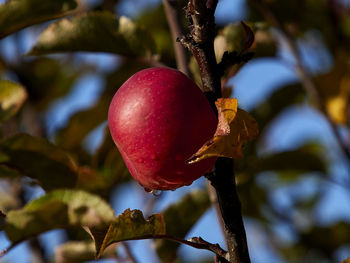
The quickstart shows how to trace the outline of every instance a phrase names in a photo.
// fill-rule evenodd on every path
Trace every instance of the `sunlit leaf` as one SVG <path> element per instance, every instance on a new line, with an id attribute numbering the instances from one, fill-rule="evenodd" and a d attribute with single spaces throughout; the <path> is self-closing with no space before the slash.
<path id="1" fill-rule="evenodd" d="M 18 196 L 13 195 L 13 192 L 8 189 L 1 189 L 0 187 L 0 197 L 1 195 L 0 202 L 0 210 L 4 213 L 6 213 L 11 210 L 16 209 L 19 207 L 20 207 L 21 202 Z M 16 187 L 16 185 L 13 186 Z M 18 184 L 17 185 L 18 187 Z"/>
<path id="2" fill-rule="evenodd" d="M 14 244 L 26 239 L 50 230 L 60 228 L 65 228 L 82 225 L 91 228 L 102 228 L 109 224 L 114 217 L 114 212 L 110 206 L 103 200 L 99 197 L 82 191 L 66 190 L 56 190 L 45 195 L 31 202 L 21 209 L 10 211 L 7 215 L 5 223 L 5 230 L 8 237 Z"/>
<path id="3" fill-rule="evenodd" d="M 252 51 L 255 53 L 255 57 L 266 56 L 274 56 L 277 50 L 276 43 L 267 25 L 263 23 L 252 23 L 250 22 L 246 24 L 244 23 L 227 24 L 219 33 L 215 40 L 216 44 L 216 53 L 220 52 L 222 56 L 224 49 L 230 52 L 237 51 L 235 52 Z M 217 47 L 221 42 L 221 48 Z"/>
<path id="4" fill-rule="evenodd" d="M 126 56 L 141 56 L 154 52 L 154 44 L 153 40 L 148 33 L 142 28 L 134 23 L 129 19 L 125 17 L 120 17 L 119 19 L 112 14 L 107 12 L 93 12 L 77 16 L 71 19 L 63 19 L 51 24 L 48 28 L 43 31 L 34 47 L 29 53 L 31 55 L 39 55 L 53 53 L 79 51 L 104 52 L 109 52 Z"/>
<path id="5" fill-rule="evenodd" d="M 343 53 L 339 53 L 336 58 L 333 67 L 330 71 L 325 74 L 316 77 L 315 79 L 317 86 L 316 86 L 320 95 L 322 102 L 326 108 L 327 112 L 330 117 L 335 123 L 342 124 L 346 124 L 348 120 L 348 108 L 350 92 L 350 87 L 349 89 L 350 81 L 349 67 L 348 64 L 347 55 Z"/>
<path id="6" fill-rule="evenodd" d="M 207 193 L 203 191 L 195 191 L 184 196 L 178 203 L 171 205 L 162 213 L 166 224 L 166 231 L 167 235 L 175 236 L 177 237 L 184 238 L 188 232 L 198 220 L 205 212 L 210 206 L 210 201 Z M 176 254 L 179 244 L 174 242 L 159 239 L 155 241 L 156 247 L 157 252 L 162 262 L 173 262 L 176 258 Z"/>
<path id="7" fill-rule="evenodd" d="M 242 150 L 242 146 L 244 142 L 252 140 L 258 136 L 258 126 L 254 118 L 244 111 L 238 108 L 238 103 L 237 99 L 218 99 L 216 102 L 216 106 L 218 110 L 219 120 L 218 126 L 213 138 L 204 144 L 204 146 L 195 153 L 187 162 L 191 164 L 210 157 L 219 156 L 233 158 L 241 158 L 243 155 Z"/>
<path id="8" fill-rule="evenodd" d="M 344 263 L 350 263 L 350 258 L 348 258 L 343 261 L 341 262 Z"/>
<path id="9" fill-rule="evenodd" d="M 155 236 L 161 235 L 165 235 L 166 229 L 163 217 L 161 214 L 154 214 L 147 219 L 144 218 L 142 212 L 139 210 L 133 210 L 127 209 L 113 221 L 109 227 L 108 231 L 101 244 L 96 243 L 97 253 L 97 257 L 100 257 L 104 250 L 110 245 L 117 242 L 128 240 L 132 240 L 145 238 L 149 238 Z"/>
<path id="10" fill-rule="evenodd" d="M 55 248 L 55 259 L 57 263 L 81 263 L 86 261 L 93 260 L 95 255 L 95 246 L 93 241 L 89 241 L 73 241 L 67 242 Z"/>
<path id="11" fill-rule="evenodd" d="M 0 164 L 4 164 L 3 169 L 13 169 L 24 175 L 34 179 L 46 190 L 68 187 L 73 187 L 76 185 L 77 177 L 77 170 L 76 165 L 67 153 L 49 142 L 45 139 L 35 137 L 25 134 L 19 134 L 0 142 Z"/>
<path id="12" fill-rule="evenodd" d="M 31 0 L 10 0 L 5 3 L 0 5 L 0 39 L 10 34 L 29 26 L 60 17 L 64 15 L 69 11 L 77 7 L 77 3 L 73 0 L 57 0 L 53 1 Z"/>
<path id="13" fill-rule="evenodd" d="M 0 81 L 0 121 L 3 121 L 8 119 L 17 113 L 18 111 L 25 101 L 27 97 L 27 93 L 25 89 L 20 85 L 9 81 L 1 80 Z"/>

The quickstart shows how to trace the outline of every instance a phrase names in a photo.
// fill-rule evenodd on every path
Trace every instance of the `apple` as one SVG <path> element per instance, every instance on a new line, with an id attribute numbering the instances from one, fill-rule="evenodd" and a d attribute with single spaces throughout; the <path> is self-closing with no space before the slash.
<path id="1" fill-rule="evenodd" d="M 216 158 L 209 158 L 194 164 L 186 164 L 185 161 L 197 151 L 205 142 L 213 137 L 217 124 L 217 118 L 205 96 L 194 82 L 178 70 L 164 67 L 156 67 L 143 70 L 133 75 L 118 89 L 111 102 L 108 113 L 108 122 L 111 135 L 123 158 L 131 174 L 147 191 L 156 190 L 172 190 L 185 185 L 189 185 L 194 181 L 213 168 Z"/>

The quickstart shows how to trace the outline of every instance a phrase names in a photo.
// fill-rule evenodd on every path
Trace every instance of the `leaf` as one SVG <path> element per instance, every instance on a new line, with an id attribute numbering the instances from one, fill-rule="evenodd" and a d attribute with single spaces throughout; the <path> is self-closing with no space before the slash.
<path id="1" fill-rule="evenodd" d="M 0 39 L 6 37 L 6 36 L 22 29 L 29 26 L 53 19 L 57 18 L 64 15 L 69 11 L 76 8 L 77 4 L 75 0 L 57 0 L 53 1 L 31 0 L 10 0 L 3 4 L 0 5 Z"/>
<path id="2" fill-rule="evenodd" d="M 333 255 L 334 251 L 347 244 L 350 244 L 349 238 L 350 234 L 350 224 L 347 222 L 341 221 L 329 226 L 315 226 L 311 228 L 305 230 L 305 232 L 300 233 L 300 240 L 297 244 L 303 244 L 304 250 L 308 251 L 313 249 L 317 249 L 321 251 L 330 257 Z"/>
<path id="3" fill-rule="evenodd" d="M 17 113 L 18 111 L 25 101 L 27 97 L 27 93 L 25 89 L 25 88 L 18 84 L 8 81 L 4 80 L 0 80 L 0 122 L 8 119 Z"/>
<path id="4" fill-rule="evenodd" d="M 95 169 L 98 169 L 103 178 L 105 186 L 104 192 L 109 192 L 109 190 L 119 184 L 129 180 L 132 178 L 126 166 L 120 153 L 114 143 L 110 134 L 108 127 L 106 127 L 104 136 L 105 137 L 103 142 L 94 154 L 92 162 Z"/>
<path id="5" fill-rule="evenodd" d="M 350 263 L 350 258 L 348 258 L 344 260 L 343 259 L 342 263 Z"/>
<path id="6" fill-rule="evenodd" d="M 342 52 L 338 52 L 336 55 L 333 68 L 325 74 L 316 77 L 315 81 L 317 84 L 317 88 L 323 103 L 329 116 L 332 120 L 334 122 L 338 124 L 347 124 L 348 120 L 348 109 L 350 93 L 350 76 L 349 72 L 350 68 L 348 64 L 348 58 L 347 54 L 343 54 Z"/>
<path id="7" fill-rule="evenodd" d="M 246 112 L 238 108 L 238 102 L 236 98 L 228 99 L 218 99 L 215 103 L 218 110 L 218 120 L 219 118 L 218 126 L 213 138 L 205 143 L 198 151 L 187 160 L 188 164 L 194 163 L 207 158 L 217 156 L 232 158 L 240 158 L 243 156 L 242 149 L 242 145 L 244 142 L 252 140 L 258 136 L 258 126 L 256 121 Z"/>
<path id="8" fill-rule="evenodd" d="M 154 43 L 148 32 L 125 17 L 121 17 L 118 19 L 112 14 L 108 12 L 91 12 L 73 18 L 72 20 L 64 19 L 60 20 L 52 24 L 43 31 L 34 47 L 29 53 L 29 55 L 40 55 L 53 53 L 79 51 L 102 52 L 109 52 L 126 56 L 145 56 L 143 55 L 154 53 Z"/>
<path id="9" fill-rule="evenodd" d="M 145 220 L 141 211 L 139 210 L 133 210 L 127 209 L 113 221 L 110 225 L 106 235 L 103 240 L 102 245 L 96 243 L 97 252 L 96 253 L 98 259 L 107 247 L 113 243 L 119 242 L 121 241 L 148 238 L 161 235 L 165 235 L 166 231 L 165 223 L 162 214 L 154 214 L 146 220 Z"/>
<path id="10" fill-rule="evenodd" d="M 71 157 L 64 151 L 55 146 L 45 139 L 35 137 L 25 134 L 19 134 L 5 140 L 0 143 L 0 164 L 4 164 L 6 167 L 2 166 L 3 168 L 9 168 L 38 181 L 39 184 L 46 190 L 50 190 L 58 188 L 75 187 L 77 179 L 77 168 Z"/>
<path id="11" fill-rule="evenodd" d="M 313 145 L 306 145 L 298 149 L 274 154 L 267 156 L 263 156 L 258 159 L 256 163 L 252 164 L 251 166 L 255 171 L 256 173 L 269 170 L 276 171 L 287 171 L 306 172 L 315 171 L 322 172 L 326 172 L 326 166 L 323 159 L 314 151 L 309 147 Z"/>
<path id="12" fill-rule="evenodd" d="M 17 210 L 13 210 L 8 213 L 5 223 L 5 230 L 9 239 L 15 244 L 26 239 L 50 230 L 60 228 L 65 228 L 82 225 L 92 228 L 102 228 L 109 224 L 113 219 L 114 215 L 113 209 L 101 198 L 83 191 L 65 190 L 56 190 L 45 195 L 29 203 L 21 209 Z"/>
<path id="13" fill-rule="evenodd" d="M 44 111 L 51 103 L 54 100 L 65 95 L 69 92 L 77 78 L 83 73 L 89 73 L 89 67 L 85 64 L 79 64 L 79 66 L 75 67 L 67 61 L 59 61 L 52 58 L 44 57 L 37 57 L 32 59 L 23 61 L 14 69 L 20 81 L 26 88 L 32 105 L 40 111 Z"/>
<path id="14" fill-rule="evenodd" d="M 241 23 L 229 24 L 223 28 L 223 29 L 216 38 L 216 41 L 221 39 L 222 43 L 222 47 L 226 50 L 230 52 L 234 51 L 239 52 L 253 51 L 255 57 L 268 56 L 274 56 L 277 50 L 277 46 L 273 36 L 267 24 L 261 22 L 257 23 L 248 23 L 248 25 L 242 22 Z"/>
<path id="15" fill-rule="evenodd" d="M 260 129 L 262 130 L 275 118 L 285 109 L 290 106 L 299 103 L 303 103 L 305 96 L 305 91 L 301 85 L 298 83 L 296 84 L 291 84 L 281 87 L 274 92 L 266 99 L 253 110 L 252 113 L 257 120 L 259 124 Z"/>
<path id="16" fill-rule="evenodd" d="M 22 177 L 22 174 L 14 169 L 12 169 L 8 167 L 5 165 L 0 165 L 0 178 L 13 178 L 11 179 L 18 177 Z"/>
<path id="17" fill-rule="evenodd" d="M 93 260 L 94 258 L 95 253 L 95 249 L 94 242 L 92 241 L 72 241 L 65 243 L 55 248 L 55 262 L 60 263 L 78 263 Z"/>
<path id="18" fill-rule="evenodd" d="M 181 199 L 178 203 L 171 205 L 162 213 L 166 224 L 166 231 L 167 235 L 175 236 L 180 238 L 184 238 L 188 232 L 198 220 L 205 212 L 210 206 L 210 201 L 207 193 L 203 191 L 197 191 L 188 194 Z M 162 262 L 173 262 L 176 258 L 176 253 L 180 243 L 177 243 L 161 239 L 155 240 L 156 250 Z"/>

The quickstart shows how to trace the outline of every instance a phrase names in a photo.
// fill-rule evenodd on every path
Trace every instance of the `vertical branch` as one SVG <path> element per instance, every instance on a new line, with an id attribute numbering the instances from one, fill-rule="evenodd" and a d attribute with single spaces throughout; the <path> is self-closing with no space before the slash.
<path id="1" fill-rule="evenodd" d="M 190 50 L 196 59 L 199 66 L 202 82 L 202 88 L 211 104 L 214 105 L 215 100 L 222 96 L 220 76 L 214 50 L 215 24 L 214 14 L 218 0 L 189 0 L 186 10 L 186 14 L 191 24 L 190 29 L 191 31 L 189 35 L 180 38 L 181 43 Z M 224 224 L 224 228 L 227 242 L 230 261 L 232 263 L 250 263 L 245 231 L 241 210 L 241 204 L 236 189 L 234 170 L 234 163 L 232 159 L 224 158 L 218 158 L 215 167 L 214 173 L 208 175 L 207 178 L 215 189 L 220 209 Z"/>
<path id="2" fill-rule="evenodd" d="M 172 37 L 173 41 L 176 59 L 178 69 L 188 76 L 189 76 L 190 73 L 188 67 L 188 60 L 185 49 L 177 40 L 178 37 L 183 35 L 181 24 L 178 13 L 177 8 L 177 1 L 175 0 L 164 0 L 162 1 L 163 3 L 165 12 Z"/>
<path id="3" fill-rule="evenodd" d="M 202 88 L 205 93 L 213 93 L 220 97 L 221 97 L 221 86 L 219 73 L 217 67 L 214 49 L 215 27 L 214 13 L 217 4 L 217 0 L 208 1 L 207 4 L 202 0 L 190 0 L 186 9 L 186 14 L 191 23 L 190 29 L 191 31 L 190 35 L 180 38 L 180 42 L 192 52 L 199 66 L 202 83 Z"/>
<path id="4" fill-rule="evenodd" d="M 218 158 L 218 159 L 215 165 L 215 173 L 211 175 L 207 176 L 208 179 L 216 190 L 219 204 L 225 226 L 225 232 L 227 239 L 228 250 L 231 262 L 238 263 L 249 263 L 250 261 L 245 230 L 242 218 L 241 205 L 236 189 L 233 167 L 234 167 L 234 160 L 227 158 Z"/>

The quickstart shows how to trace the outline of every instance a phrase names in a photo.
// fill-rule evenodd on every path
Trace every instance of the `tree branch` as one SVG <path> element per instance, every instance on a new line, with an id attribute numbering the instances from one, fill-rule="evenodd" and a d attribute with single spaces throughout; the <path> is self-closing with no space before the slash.
<path id="1" fill-rule="evenodd" d="M 317 89 L 317 87 L 314 83 L 311 77 L 305 68 L 302 62 L 301 55 L 292 34 L 285 28 L 279 18 L 269 7 L 264 1 L 260 0 L 250 0 L 255 3 L 267 20 L 282 33 L 282 35 L 291 53 L 296 61 L 295 66 L 295 70 L 298 76 L 312 103 L 323 112 L 326 119 L 329 124 L 338 143 L 343 153 L 347 158 L 350 162 L 350 148 L 346 144 L 342 138 L 341 134 L 337 126 L 331 119 L 328 114 L 324 104 Z"/>
<path id="2" fill-rule="evenodd" d="M 123 246 L 126 253 L 127 257 L 131 263 L 138 263 L 131 250 L 129 245 L 127 244 L 129 243 L 123 242 L 122 241 L 122 246 Z"/>
<path id="3" fill-rule="evenodd" d="M 177 1 L 175 0 L 165 0 L 161 1 L 163 2 L 165 12 L 170 30 L 172 36 L 176 59 L 178 69 L 188 76 L 190 75 L 190 72 L 188 68 L 188 59 L 185 48 L 180 44 L 177 40 L 178 37 L 183 35 L 181 24 L 178 13 L 177 8 Z"/>
<path id="4" fill-rule="evenodd" d="M 227 238 L 228 250 L 231 262 L 236 263 L 249 263 L 250 261 L 248 248 L 246 239 L 246 235 L 242 217 L 241 204 L 236 190 L 236 186 L 234 174 L 234 160 L 227 158 L 218 158 L 218 159 L 215 165 L 215 172 L 206 176 L 216 190 L 218 200 L 223 220 L 225 224 L 225 233 Z"/>
<path id="5" fill-rule="evenodd" d="M 215 109 L 215 99 L 222 97 L 220 75 L 220 70 L 216 62 L 214 49 L 215 25 L 214 13 L 217 4 L 217 0 L 190 0 L 186 9 L 186 14 L 190 24 L 190 34 L 180 38 L 180 42 L 191 51 L 196 59 L 199 66 L 202 82 L 202 88 L 211 104 Z M 233 160 L 226 158 L 218 158 L 215 167 L 215 172 L 207 177 L 215 189 L 218 199 L 219 205 L 224 223 L 226 238 L 228 246 L 229 260 L 232 263 L 250 263 L 245 231 L 242 218 L 241 209 L 241 205 L 237 194 L 233 166 Z"/>

